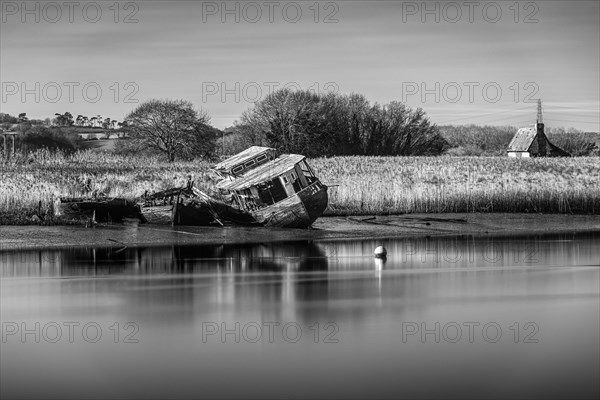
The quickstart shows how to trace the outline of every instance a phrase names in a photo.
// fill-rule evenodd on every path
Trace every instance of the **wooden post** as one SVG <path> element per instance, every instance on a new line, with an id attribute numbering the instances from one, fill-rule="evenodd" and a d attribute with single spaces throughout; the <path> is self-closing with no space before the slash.
<path id="1" fill-rule="evenodd" d="M 176 218 L 178 219 L 178 208 L 181 191 L 179 191 L 175 203 L 173 204 L 172 213 L 172 226 L 175 226 L 176 224 Z M 179 219 L 178 221 L 177 219 L 177 223 L 179 223 Z"/>

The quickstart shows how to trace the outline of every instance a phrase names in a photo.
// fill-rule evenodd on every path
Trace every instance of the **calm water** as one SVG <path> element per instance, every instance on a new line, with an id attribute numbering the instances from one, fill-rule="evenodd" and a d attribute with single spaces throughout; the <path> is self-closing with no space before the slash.
<path id="1" fill-rule="evenodd" d="M 467 237 L 417 240 L 306 241 L 245 245 L 133 248 L 92 248 L 0 253 L 0 306 L 2 326 L 0 398 L 121 398 L 208 397 L 235 398 L 472 397 L 597 398 L 600 394 L 600 233 L 485 239 Z M 373 248 L 381 244 L 389 250 L 386 262 L 372 258 Z"/>

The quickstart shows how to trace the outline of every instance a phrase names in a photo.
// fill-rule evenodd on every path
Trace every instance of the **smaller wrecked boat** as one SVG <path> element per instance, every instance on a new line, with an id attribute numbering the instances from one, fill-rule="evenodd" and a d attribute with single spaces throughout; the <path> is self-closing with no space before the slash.
<path id="1" fill-rule="evenodd" d="M 107 223 L 116 222 L 123 222 L 125 218 L 137 219 L 143 222 L 147 222 L 142 214 L 140 206 L 134 202 L 120 198 L 105 198 L 101 197 L 93 198 L 68 198 L 62 197 L 55 213 L 69 219 L 89 219 L 98 222 L 103 222 Z"/>
<path id="2" fill-rule="evenodd" d="M 169 189 L 149 195 L 145 194 L 140 205 L 142 213 L 147 222 L 155 224 L 183 225 L 198 226 L 224 225 L 230 223 L 241 225 L 257 225 L 256 220 L 249 214 L 228 205 L 224 202 L 214 198 L 194 187 L 191 181 L 187 186 Z"/>
<path id="3" fill-rule="evenodd" d="M 327 188 L 314 174 L 307 162 L 305 156 L 294 154 L 284 154 L 276 157 L 275 149 L 266 147 L 254 146 L 214 166 L 213 171 L 223 179 L 216 186 L 231 198 L 232 206 L 251 215 L 261 225 L 269 226 L 303 228 L 308 227 L 325 211 L 328 201 Z"/>

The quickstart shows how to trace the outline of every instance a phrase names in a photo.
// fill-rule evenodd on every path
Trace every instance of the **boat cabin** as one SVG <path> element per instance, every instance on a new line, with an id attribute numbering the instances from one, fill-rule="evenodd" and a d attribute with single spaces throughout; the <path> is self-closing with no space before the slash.
<path id="1" fill-rule="evenodd" d="M 275 159 L 276 155 L 275 149 L 267 147 L 253 146 L 219 163 L 212 168 L 222 177 L 236 178 L 257 167 Z"/>
<path id="2" fill-rule="evenodd" d="M 248 172 L 240 178 L 230 181 L 225 180 L 219 183 L 218 187 L 231 193 L 241 209 L 248 211 L 252 211 L 278 203 L 298 193 L 311 186 L 317 186 L 321 185 L 308 164 L 304 156 L 295 154 L 285 154 Z"/>

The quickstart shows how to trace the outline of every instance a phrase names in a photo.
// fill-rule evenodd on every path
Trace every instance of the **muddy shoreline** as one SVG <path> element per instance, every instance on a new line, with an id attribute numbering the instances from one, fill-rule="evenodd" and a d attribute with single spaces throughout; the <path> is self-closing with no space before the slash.
<path id="1" fill-rule="evenodd" d="M 7 250 L 76 247 L 153 246 L 176 245 L 253 243 L 304 240 L 330 240 L 416 237 L 469 235 L 474 236 L 519 236 L 555 233 L 600 232 L 600 215 L 518 214 L 506 214 L 462 213 L 458 214 L 413 214 L 389 216 L 324 217 L 317 220 L 311 230 L 252 227 L 174 227 L 155 225 L 125 224 L 101 225 L 90 228 L 75 226 L 0 226 L 0 251 Z"/>

